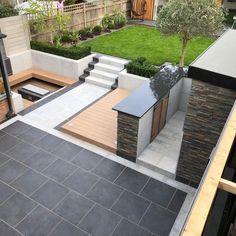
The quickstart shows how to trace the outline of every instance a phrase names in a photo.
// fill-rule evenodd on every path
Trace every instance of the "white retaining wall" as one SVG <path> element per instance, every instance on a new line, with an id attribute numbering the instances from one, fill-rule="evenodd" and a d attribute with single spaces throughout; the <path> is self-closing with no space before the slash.
<path id="1" fill-rule="evenodd" d="M 130 91 L 134 91 L 135 90 L 143 84 L 143 82 L 147 81 L 150 79 L 143 77 L 132 74 L 126 72 L 128 71 L 125 69 L 119 73 L 118 83 L 118 87 L 124 89 L 126 89 Z"/>
<path id="2" fill-rule="evenodd" d="M 137 152 L 137 156 L 139 156 L 144 149 L 149 145 L 151 138 L 152 125 L 153 113 L 153 108 L 151 108 L 144 116 L 140 118 L 139 123 L 138 137 Z"/>
<path id="3" fill-rule="evenodd" d="M 166 120 L 168 121 L 178 110 L 185 112 L 186 112 L 188 104 L 189 96 L 191 92 L 191 90 L 192 80 L 189 78 L 183 78 L 170 90 L 168 106 L 167 112 L 167 116 Z"/>

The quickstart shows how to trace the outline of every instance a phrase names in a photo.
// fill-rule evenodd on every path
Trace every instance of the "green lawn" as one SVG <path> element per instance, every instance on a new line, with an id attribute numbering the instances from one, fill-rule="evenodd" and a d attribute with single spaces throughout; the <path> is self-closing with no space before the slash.
<path id="1" fill-rule="evenodd" d="M 95 39 L 83 43 L 80 45 L 89 45 L 92 47 L 92 51 L 120 57 L 128 59 L 135 59 L 138 57 L 146 57 L 152 64 L 160 65 L 165 62 L 179 63 L 179 58 L 181 46 L 181 42 L 178 36 L 173 36 L 169 37 L 163 36 L 154 28 L 151 28 L 139 26 L 131 26 L 122 29 L 113 33 L 98 37 Z M 210 45 L 215 41 L 211 38 L 203 38 L 198 37 L 190 41 L 186 53 L 186 57 L 185 64 L 188 65 L 200 54 Z"/>

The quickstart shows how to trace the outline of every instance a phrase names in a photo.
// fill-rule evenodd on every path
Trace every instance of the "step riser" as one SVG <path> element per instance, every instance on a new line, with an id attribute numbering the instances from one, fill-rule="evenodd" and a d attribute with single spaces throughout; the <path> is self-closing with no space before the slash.
<path id="1" fill-rule="evenodd" d="M 95 77 L 103 79 L 114 82 L 116 81 L 116 79 L 118 76 L 116 78 L 112 78 L 105 75 L 100 74 L 93 71 L 90 71 L 90 75 L 93 77 Z"/>
<path id="2" fill-rule="evenodd" d="M 104 58 L 99 58 L 99 62 L 101 62 L 101 63 L 117 67 L 124 68 L 124 64 L 119 62 L 114 61 Z"/>
<path id="3" fill-rule="evenodd" d="M 97 65 L 96 64 L 94 68 L 98 70 L 110 73 L 117 74 L 123 69 L 118 70 L 120 71 L 116 70 L 112 69 L 113 68 L 108 68 Z"/>
<path id="4" fill-rule="evenodd" d="M 99 86 L 104 88 L 111 89 L 111 86 L 106 84 L 104 84 L 100 82 L 93 80 L 85 79 L 86 82 L 92 84 Z"/>

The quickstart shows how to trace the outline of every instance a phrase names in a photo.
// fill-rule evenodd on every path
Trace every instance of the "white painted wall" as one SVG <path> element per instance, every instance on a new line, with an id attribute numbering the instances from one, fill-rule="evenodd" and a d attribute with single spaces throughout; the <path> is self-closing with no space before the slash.
<path id="1" fill-rule="evenodd" d="M 26 50 L 26 51 L 9 56 L 11 62 L 12 70 L 13 74 L 15 74 L 31 68 L 32 68 L 32 63 L 31 50 Z"/>
<path id="2" fill-rule="evenodd" d="M 135 90 L 143 84 L 143 82 L 148 81 L 149 81 L 149 79 L 144 77 L 139 76 L 128 73 L 127 74 L 127 70 L 125 69 L 119 73 L 118 82 L 118 87 L 124 89 L 126 89 L 130 91 L 134 91 Z"/>
<path id="3" fill-rule="evenodd" d="M 168 121 L 176 112 L 179 108 L 181 98 L 181 93 L 182 89 L 183 79 L 181 79 L 175 86 L 171 88 L 169 95 L 168 107 L 167 112 L 166 120 Z"/>
<path id="4" fill-rule="evenodd" d="M 137 152 L 137 156 L 139 156 L 144 149 L 149 145 L 151 137 L 152 124 L 153 114 L 153 108 L 151 108 L 144 116 L 140 118 L 139 123 L 138 137 Z"/>
<path id="5" fill-rule="evenodd" d="M 24 109 L 23 100 L 21 95 L 17 93 L 13 92 L 12 93 L 12 101 L 15 113 L 17 114 L 18 113 Z"/>
<path id="6" fill-rule="evenodd" d="M 188 78 L 183 78 L 170 90 L 168 106 L 167 113 L 167 121 L 179 110 L 185 112 L 187 111 L 188 102 L 190 93 L 191 93 L 192 79 Z"/>
<path id="7" fill-rule="evenodd" d="M 75 60 L 55 55 L 42 52 L 34 50 L 31 50 L 32 56 L 32 63 L 34 68 L 42 69 L 43 70 L 63 76 L 74 78 L 76 80 L 78 80 L 78 77 L 83 74 L 83 70 L 87 68 L 88 67 L 88 63 L 92 61 L 93 54 L 90 55 L 79 60 Z"/>

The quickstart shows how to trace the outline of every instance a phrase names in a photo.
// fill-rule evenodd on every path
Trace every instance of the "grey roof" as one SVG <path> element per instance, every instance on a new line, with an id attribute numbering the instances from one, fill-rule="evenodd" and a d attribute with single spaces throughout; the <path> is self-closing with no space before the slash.
<path id="1" fill-rule="evenodd" d="M 216 73 L 236 78 L 236 30 L 230 29 L 229 29 L 209 48 L 193 62 L 190 66 L 198 68 Z"/>

